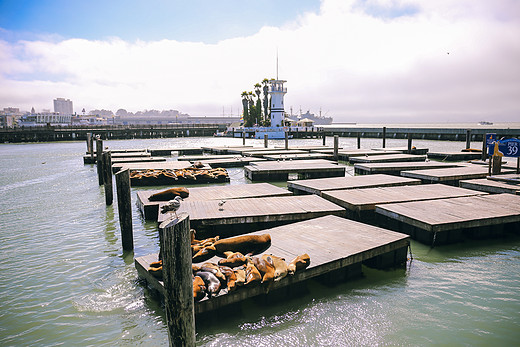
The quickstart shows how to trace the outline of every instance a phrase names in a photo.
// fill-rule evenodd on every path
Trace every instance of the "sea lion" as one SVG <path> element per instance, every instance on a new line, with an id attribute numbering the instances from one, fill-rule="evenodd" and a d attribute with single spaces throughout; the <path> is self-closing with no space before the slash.
<path id="1" fill-rule="evenodd" d="M 232 268 L 240 266 L 245 264 L 247 261 L 246 257 L 241 253 L 239 252 L 233 252 L 229 251 L 227 252 L 223 252 L 227 259 L 222 259 L 218 261 L 219 266 L 227 266 Z"/>
<path id="2" fill-rule="evenodd" d="M 148 268 L 148 272 L 154 277 L 160 280 L 162 280 L 163 276 L 163 270 L 162 266 L 158 267 L 152 267 Z"/>
<path id="3" fill-rule="evenodd" d="M 193 296 L 195 301 L 199 301 L 203 299 L 205 297 L 206 293 L 206 288 L 205 283 L 201 277 L 199 276 L 194 276 L 193 279 Z"/>
<path id="4" fill-rule="evenodd" d="M 279 281 L 285 277 L 288 273 L 288 266 L 284 258 L 279 257 L 272 255 L 270 255 L 271 261 L 275 268 L 274 275 L 274 281 Z"/>
<path id="5" fill-rule="evenodd" d="M 163 263 L 162 265 L 162 260 L 158 260 L 160 261 L 153 262 L 149 264 L 149 267 L 155 268 L 162 267 Z"/>
<path id="6" fill-rule="evenodd" d="M 262 277 L 259 271 L 255 266 L 251 258 L 248 258 L 247 264 L 245 269 L 246 277 L 246 281 L 245 285 L 247 285 L 251 283 L 257 283 L 262 281 Z"/>
<path id="7" fill-rule="evenodd" d="M 173 199 L 177 196 L 179 196 L 184 199 L 188 197 L 189 195 L 189 191 L 187 188 L 183 187 L 176 187 L 174 188 L 168 189 L 154 194 L 149 197 L 149 201 L 168 201 Z"/>
<path id="8" fill-rule="evenodd" d="M 199 271 L 197 272 L 196 272 L 195 276 L 199 276 L 204 282 L 207 289 L 208 296 L 210 297 L 217 294 L 220 290 L 221 286 L 221 284 L 219 280 L 213 273 L 204 271 Z"/>
<path id="9" fill-rule="evenodd" d="M 288 266 L 289 274 L 292 275 L 297 271 L 303 270 L 303 269 L 307 268 L 310 264 L 310 257 L 306 252 L 305 254 L 297 256 L 296 258 L 292 260 L 290 264 Z"/>
<path id="10" fill-rule="evenodd" d="M 218 265 L 211 263 L 204 263 L 201 267 L 201 271 L 205 271 L 213 273 L 220 281 L 222 285 L 226 283 L 226 278 L 224 274 L 221 271 Z"/>
<path id="11" fill-rule="evenodd" d="M 196 264 L 192 264 L 192 272 L 194 273 L 198 271 L 200 271 L 201 267 L 201 266 Z"/>
<path id="12" fill-rule="evenodd" d="M 192 262 L 195 263 L 206 261 L 213 257 L 216 253 L 215 248 L 214 246 L 208 246 L 201 249 L 195 254 L 194 254 L 192 258 Z"/>
<path id="13" fill-rule="evenodd" d="M 274 280 L 275 267 L 272 260 L 271 255 L 265 254 L 261 256 L 252 258 L 254 264 L 259 271 L 262 275 L 262 279 L 261 283 L 264 283 L 269 282 Z"/>
<path id="14" fill-rule="evenodd" d="M 271 246 L 271 238 L 269 234 L 263 234 L 261 235 L 245 235 L 221 239 L 214 243 L 214 245 L 218 254 L 223 254 L 228 251 L 236 252 L 240 252 L 243 254 L 258 254 L 264 251 Z"/>
<path id="15" fill-rule="evenodd" d="M 219 266 L 221 272 L 225 275 L 226 279 L 228 292 L 230 292 L 236 289 L 236 285 L 237 277 L 233 269 L 229 267 L 225 266 Z"/>
<path id="16" fill-rule="evenodd" d="M 236 281 L 235 282 L 236 286 L 241 286 L 245 285 L 246 280 L 246 276 L 245 265 L 243 265 L 233 269 L 234 272 L 236 277 Z"/>

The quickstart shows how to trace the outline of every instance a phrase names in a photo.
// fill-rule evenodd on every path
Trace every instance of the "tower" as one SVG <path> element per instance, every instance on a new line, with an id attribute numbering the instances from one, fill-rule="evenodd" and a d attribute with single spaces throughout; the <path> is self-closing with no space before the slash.
<path id="1" fill-rule="evenodd" d="M 272 79 L 268 82 L 270 83 L 270 88 L 269 93 L 271 97 L 270 109 L 271 121 L 271 127 L 279 127 L 283 126 L 284 114 L 284 96 L 288 90 L 282 85 L 287 81 L 284 80 Z"/>

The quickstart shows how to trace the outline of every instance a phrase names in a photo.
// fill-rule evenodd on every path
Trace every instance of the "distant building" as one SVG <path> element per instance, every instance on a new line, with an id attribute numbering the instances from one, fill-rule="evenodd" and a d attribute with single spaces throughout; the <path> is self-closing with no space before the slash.
<path id="1" fill-rule="evenodd" d="M 16 119 L 22 115 L 22 114 L 19 109 L 20 108 L 7 107 L 9 108 L 3 108 L 3 110 L 0 110 L 0 127 L 3 128 L 13 128 L 16 124 Z"/>
<path id="2" fill-rule="evenodd" d="M 71 100 L 62 98 L 56 98 L 58 99 L 54 99 L 54 113 L 58 113 L 61 115 L 71 115 L 74 113 L 73 110 L 73 105 Z"/>
<path id="3" fill-rule="evenodd" d="M 18 118 L 18 126 L 26 126 L 30 127 L 41 126 L 48 126 L 46 125 L 55 126 L 71 126 L 71 121 L 72 115 L 64 115 L 57 113 L 39 113 L 35 114 L 27 114 L 23 115 Z"/>

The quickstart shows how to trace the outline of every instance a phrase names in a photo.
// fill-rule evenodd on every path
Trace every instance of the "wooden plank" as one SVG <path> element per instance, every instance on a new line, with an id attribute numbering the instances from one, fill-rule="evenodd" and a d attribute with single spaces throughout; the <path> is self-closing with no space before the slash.
<path id="1" fill-rule="evenodd" d="M 399 175 L 401 171 L 410 170 L 416 170 L 430 168 L 447 168 L 460 166 L 460 164 L 452 163 L 446 163 L 431 161 L 427 162 L 407 162 L 385 163 L 377 163 L 355 164 L 355 172 L 359 174 L 368 174 L 383 173 L 388 174 Z"/>
<path id="2" fill-rule="evenodd" d="M 227 155 L 184 155 L 177 157 L 178 162 L 179 161 L 190 161 L 190 162 L 206 160 L 217 159 L 224 159 L 235 158 L 238 156 L 236 155 L 229 154 Z"/>
<path id="3" fill-rule="evenodd" d="M 427 154 L 428 150 L 428 148 L 422 148 L 413 146 L 411 151 L 409 153 L 408 148 L 409 147 L 395 147 L 377 148 L 373 148 L 373 150 L 378 151 L 389 151 L 387 150 L 397 151 L 402 153 L 415 154 L 422 155 Z"/>
<path id="4" fill-rule="evenodd" d="M 268 149 L 264 148 L 263 150 L 256 150 L 246 151 L 242 152 L 242 155 L 246 156 L 263 157 L 266 155 L 281 155 L 298 154 L 309 153 L 307 152 L 302 150 L 298 150 L 272 149 Z"/>
<path id="5" fill-rule="evenodd" d="M 373 175 L 369 175 L 346 177 L 336 177 L 315 179 L 290 181 L 287 183 L 288 189 L 296 193 L 311 194 L 315 194 L 321 196 L 324 191 L 375 187 L 391 186 L 410 185 L 420 184 L 421 180 L 383 174 L 375 174 Z"/>
<path id="6" fill-rule="evenodd" d="M 322 153 L 309 153 L 305 153 L 283 154 L 263 155 L 263 159 L 264 158 L 268 160 L 280 161 L 285 160 L 301 160 L 318 159 L 322 159 L 333 160 L 334 156 L 330 154 Z"/>
<path id="7" fill-rule="evenodd" d="M 291 222 L 298 221 L 317 217 L 330 214 L 341 216 L 345 216 L 345 210 L 341 207 L 320 197 L 313 195 L 308 195 L 304 196 L 285 196 L 263 197 L 236 199 L 227 200 L 223 206 L 219 206 L 219 200 L 199 200 L 182 202 L 179 212 L 188 212 L 190 216 L 190 220 L 195 229 L 211 226 L 225 225 L 229 226 L 234 225 L 241 225 L 254 223 Z M 173 213 L 169 212 L 164 214 L 159 212 L 158 222 L 160 223 L 170 217 Z"/>
<path id="8" fill-rule="evenodd" d="M 214 168 L 216 168 L 242 167 L 248 165 L 248 164 L 267 160 L 263 158 L 249 157 L 244 157 L 235 155 L 231 158 L 223 159 L 215 159 L 203 160 L 199 161 L 204 165 Z"/>
<path id="9" fill-rule="evenodd" d="M 436 159 L 438 160 L 445 161 L 443 160 L 452 161 L 456 161 L 471 160 L 480 159 L 483 155 L 479 152 L 428 152 L 427 154 L 428 158 Z"/>
<path id="10" fill-rule="evenodd" d="M 520 222 L 520 196 L 509 194 L 492 194 L 478 196 L 443 199 L 428 201 L 419 201 L 380 205 L 376 206 L 376 212 L 389 218 L 397 220 L 409 225 L 431 232 L 439 232 L 465 228 L 471 228 Z"/>
<path id="11" fill-rule="evenodd" d="M 190 196 L 183 201 L 208 200 L 221 200 L 236 199 L 256 197 L 283 196 L 293 195 L 292 193 L 284 188 L 278 187 L 268 183 L 256 183 L 254 184 L 227 185 L 206 187 L 195 187 L 189 188 Z M 141 212 L 147 219 L 156 220 L 158 216 L 159 206 L 160 202 L 150 202 L 149 197 L 154 194 L 163 190 L 148 190 L 136 192 L 138 200 L 137 204 Z"/>
<path id="12" fill-rule="evenodd" d="M 244 167 L 244 172 L 247 177 L 252 180 L 258 180 L 279 179 L 281 175 L 287 175 L 291 173 L 302 175 L 315 175 L 321 177 L 327 177 L 344 176 L 346 167 L 343 165 L 339 165 L 331 161 L 320 159 L 313 160 L 303 160 L 279 162 L 277 161 L 270 161 L 255 163 L 252 165 Z"/>
<path id="13" fill-rule="evenodd" d="M 401 176 L 420 179 L 425 183 L 442 183 L 446 182 L 455 183 L 458 185 L 458 181 L 461 180 L 484 178 L 488 175 L 488 168 L 483 166 L 475 165 L 467 165 L 463 166 L 450 168 L 442 168 L 421 170 L 405 171 L 407 170 L 401 172 Z"/>
<path id="14" fill-rule="evenodd" d="M 484 192 L 496 194 L 500 193 L 519 194 L 520 192 L 520 181 L 517 183 L 510 183 L 488 179 L 485 178 L 483 179 L 461 180 L 459 183 L 460 187 L 476 190 Z"/>
<path id="15" fill-rule="evenodd" d="M 157 170 L 169 169 L 173 170 L 182 169 L 189 167 L 193 164 L 189 162 L 170 161 L 155 162 L 139 163 L 113 163 L 113 173 L 124 169 L 135 170 L 146 170 L 150 169 Z"/>
<path id="16" fill-rule="evenodd" d="M 421 162 L 425 161 L 426 157 L 425 155 L 403 154 L 384 154 L 386 155 L 358 156 L 350 157 L 349 160 L 352 163 L 373 163 L 394 162 Z"/>
<path id="17" fill-rule="evenodd" d="M 202 147 L 205 152 L 208 152 L 216 154 L 241 154 L 240 150 L 244 150 L 253 148 L 253 146 L 249 145 L 242 145 L 237 146 L 204 146 Z"/>
<path id="18" fill-rule="evenodd" d="M 133 157 L 128 157 L 130 158 L 115 158 L 111 161 L 114 163 L 120 164 L 121 163 L 137 163 L 156 162 L 161 162 L 166 161 L 166 158 L 158 157 L 141 157 L 137 158 Z"/>
<path id="19" fill-rule="evenodd" d="M 408 248 L 409 242 L 409 237 L 403 234 L 372 226 L 335 216 L 331 215 L 259 231 L 252 234 L 264 234 L 268 232 L 271 236 L 272 244 L 266 252 L 282 257 L 289 262 L 297 256 L 306 253 L 310 256 L 311 262 L 308 268 L 292 276 L 288 276 L 278 282 L 273 283 L 271 291 L 288 286 L 295 286 L 304 281 L 354 264 L 358 264 L 376 257 Z M 217 296 L 195 303 L 195 314 L 206 312 L 259 295 L 265 294 L 265 289 L 261 286 L 246 286 L 228 294 L 225 289 Z M 150 275 L 146 270 L 150 262 L 156 261 L 158 255 L 147 255 L 149 256 L 135 258 L 135 263 L 140 277 L 145 278 L 151 286 L 158 289 L 159 293 L 163 293 L 162 283 Z M 220 258 L 214 257 L 209 262 L 217 263 Z"/>
<path id="20" fill-rule="evenodd" d="M 335 190 L 323 192 L 322 195 L 324 198 L 356 213 L 363 210 L 374 210 L 376 205 L 401 202 L 441 199 L 456 197 L 480 195 L 485 193 L 463 188 L 456 187 L 439 184 L 433 184 L 431 185 L 395 186 L 345 190 Z"/>

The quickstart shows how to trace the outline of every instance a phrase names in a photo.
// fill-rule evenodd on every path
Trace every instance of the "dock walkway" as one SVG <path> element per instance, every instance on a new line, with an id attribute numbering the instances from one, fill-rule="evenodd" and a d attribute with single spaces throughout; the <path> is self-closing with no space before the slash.
<path id="1" fill-rule="evenodd" d="M 316 159 L 314 160 L 308 160 L 286 161 L 281 162 L 275 161 L 270 161 L 255 163 L 244 167 L 244 173 L 246 177 L 253 181 L 264 180 L 288 180 L 289 174 L 298 174 L 298 178 L 310 178 L 333 177 L 341 177 L 345 176 L 346 166 L 331 161 L 320 159 Z"/>
<path id="2" fill-rule="evenodd" d="M 457 167 L 460 164 L 429 161 L 431 162 L 407 162 L 385 163 L 377 163 L 355 164 L 354 166 L 356 175 L 357 174 L 363 175 L 380 173 L 381 174 L 387 174 L 400 175 L 401 171 L 410 170 L 428 169 Z"/>
<path id="3" fill-rule="evenodd" d="M 137 163 L 112 163 L 112 170 L 114 173 L 124 169 L 128 169 L 132 171 L 137 170 L 162 170 L 167 169 L 174 170 L 183 169 L 191 166 L 192 164 L 190 162 L 174 161 L 168 161 L 155 162 Z"/>
<path id="4" fill-rule="evenodd" d="M 461 180 L 459 183 L 460 187 L 471 189 L 494 194 L 501 193 L 520 194 L 520 183 L 512 183 L 501 181 L 494 180 L 483 178 L 484 179 Z"/>
<path id="5" fill-rule="evenodd" d="M 384 154 L 386 155 L 358 156 L 354 156 L 349 158 L 349 162 L 354 163 L 372 163 L 395 162 L 424 162 L 426 158 L 426 155 L 403 154 Z"/>
<path id="6" fill-rule="evenodd" d="M 488 195 L 423 201 L 389 204 L 376 206 L 376 212 L 387 218 L 387 226 L 393 230 L 398 230 L 407 234 L 421 242 L 428 244 L 442 244 L 455 242 L 461 240 L 464 236 L 481 237 L 497 236 L 503 233 L 511 232 L 520 233 L 520 196 L 509 194 L 492 194 Z"/>
<path id="7" fill-rule="evenodd" d="M 266 252 L 284 258 L 288 263 L 297 256 L 306 253 L 310 256 L 311 261 L 308 268 L 273 283 L 270 294 L 278 295 L 280 289 L 287 288 L 286 297 L 290 290 L 300 286 L 307 280 L 313 278 L 321 278 L 330 282 L 339 282 L 361 275 L 361 264 L 365 263 L 370 266 L 378 268 L 384 268 L 398 266 L 406 262 L 409 242 L 409 236 L 335 216 L 322 217 L 260 231 L 254 234 L 270 233 L 272 241 L 271 246 Z M 195 313 L 199 314 L 215 310 L 230 304 L 237 303 L 250 298 L 265 294 L 265 288 L 261 286 L 248 287 L 244 286 L 231 293 L 222 292 L 217 296 L 195 303 Z M 154 288 L 164 296 L 164 288 L 162 282 L 150 275 L 147 270 L 151 262 L 157 260 L 157 254 L 135 258 L 135 265 L 140 277 L 147 280 L 149 286 Z M 214 257 L 209 262 L 217 263 L 220 258 Z"/>
<path id="8" fill-rule="evenodd" d="M 430 158 L 443 161 L 456 161 L 473 160 L 480 159 L 483 155 L 479 152 L 428 152 L 427 154 L 428 158 Z"/>
<path id="9" fill-rule="evenodd" d="M 381 174 L 375 174 L 373 175 L 369 175 L 346 177 L 338 177 L 302 180 L 296 180 L 287 182 L 288 189 L 296 195 L 309 194 L 315 194 L 321 196 L 323 192 L 333 190 L 364 188 L 391 186 L 410 185 L 421 184 L 420 180 L 391 175 Z"/>
<path id="10" fill-rule="evenodd" d="M 239 155 L 236 155 L 230 158 L 220 158 L 200 160 L 203 165 L 209 166 L 213 168 L 222 168 L 239 167 L 243 167 L 252 163 L 268 160 L 264 158 L 250 157 L 243 157 Z"/>
<path id="11" fill-rule="evenodd" d="M 333 160 L 334 156 L 332 154 L 313 152 L 315 153 L 311 153 L 306 152 L 304 153 L 280 154 L 275 154 L 263 155 L 263 158 L 274 161 L 279 160 L 299 160 L 320 159 Z"/>
<path id="12" fill-rule="evenodd" d="M 401 176 L 413 178 L 421 179 L 423 183 L 443 183 L 458 186 L 460 180 L 464 180 L 482 178 L 488 177 L 488 168 L 480 165 L 467 165 L 463 166 L 450 168 L 441 168 L 420 170 L 404 171 L 401 172 Z M 508 170 L 504 170 L 505 173 Z"/>

